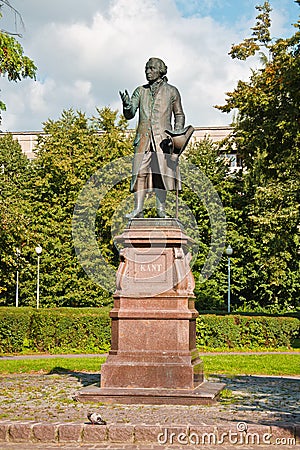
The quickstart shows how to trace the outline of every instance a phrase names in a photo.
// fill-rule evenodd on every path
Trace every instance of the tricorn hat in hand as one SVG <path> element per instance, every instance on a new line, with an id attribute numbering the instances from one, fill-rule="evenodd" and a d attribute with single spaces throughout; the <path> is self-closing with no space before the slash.
<path id="1" fill-rule="evenodd" d="M 165 130 L 165 132 L 171 139 L 173 148 L 172 153 L 176 154 L 180 156 L 186 147 L 194 131 L 194 127 L 190 125 L 181 130 Z"/>

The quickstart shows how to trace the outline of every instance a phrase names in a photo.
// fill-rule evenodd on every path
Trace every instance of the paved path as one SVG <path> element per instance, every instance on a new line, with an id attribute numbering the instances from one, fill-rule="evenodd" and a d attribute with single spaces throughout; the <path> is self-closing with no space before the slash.
<path id="1" fill-rule="evenodd" d="M 111 450 L 186 450 L 197 450 L 195 449 L 204 450 L 257 450 L 270 449 L 270 445 L 266 446 L 245 445 L 241 446 L 237 445 L 229 446 L 185 446 L 164 446 L 153 444 L 155 445 L 136 445 L 132 444 L 128 445 L 108 444 L 103 445 L 99 444 L 85 444 L 81 445 L 79 444 L 63 445 L 59 444 L 55 445 L 43 444 L 4 444 L 3 447 L 0 443 L 0 450 L 54 450 L 58 449 L 71 450 L 79 449 L 86 450 L 104 450 L 102 449 Z M 279 445 L 275 447 L 271 447 L 272 449 L 283 450 L 298 450 L 300 446 L 298 445 L 291 446 L 287 445 Z"/>
<path id="2" fill-rule="evenodd" d="M 107 357 L 108 355 L 107 353 L 97 354 L 46 354 L 42 354 L 20 355 L 18 355 L 0 356 L 0 361 L 3 360 L 11 360 L 42 359 L 48 359 L 63 358 L 67 359 L 72 358 L 70 359 L 79 358 L 86 358 L 103 357 Z"/>
<path id="3" fill-rule="evenodd" d="M 299 443 L 295 443 L 296 435 L 300 436 L 300 377 L 239 376 L 233 377 L 221 376 L 213 377 L 209 380 L 225 382 L 228 396 L 213 406 L 182 406 L 114 405 L 84 404 L 74 401 L 74 394 L 84 386 L 99 383 L 99 374 L 94 373 L 72 372 L 59 367 L 47 374 L 24 374 L 0 376 L 0 450 L 52 450 L 60 448 L 67 450 L 85 449 L 142 450 L 155 450 L 163 448 L 172 450 L 187 449 L 257 450 L 265 448 L 292 449 L 300 449 Z M 0 359 L 17 359 L 69 357 L 102 357 L 106 355 L 23 355 L 3 357 Z M 94 427 L 87 424 L 87 413 L 91 410 L 99 411 L 108 424 L 104 427 Z M 237 434 L 240 439 L 244 439 L 244 445 L 230 445 L 229 433 L 233 433 L 233 440 Z M 225 442 L 221 445 L 213 445 L 215 438 Z M 265 352 L 247 352 L 247 354 L 262 354 Z M 221 353 L 202 353 L 207 356 Z M 183 439 L 184 445 L 177 445 Z M 203 438 L 206 445 L 200 445 Z M 261 445 L 256 445 L 259 438 Z M 265 446 L 263 439 L 268 439 Z M 200 444 L 193 440 L 199 439 Z"/>
<path id="4" fill-rule="evenodd" d="M 79 444 L 63 445 L 59 444 L 55 445 L 43 444 L 4 444 L 3 447 L 0 443 L 0 450 L 54 450 L 58 449 L 71 450 L 77 449 L 88 450 L 101 450 L 105 449 L 110 450 L 182 450 L 223 450 L 257 450 L 270 449 L 270 446 L 243 445 L 223 446 L 222 447 L 218 446 L 173 446 L 149 445 L 146 444 L 142 445 L 136 445 L 132 444 L 128 445 L 109 444 L 105 445 L 97 444 L 85 444 L 81 445 Z M 291 446 L 287 445 L 279 445 L 275 447 L 271 447 L 272 449 L 283 450 L 299 450 L 300 446 L 298 445 Z"/>
<path id="5" fill-rule="evenodd" d="M 49 354 L 41 353 L 43 354 L 20 355 L 16 355 L 0 356 L 0 360 L 36 359 L 42 359 L 65 358 L 85 358 L 102 357 L 106 357 L 109 353 L 95 354 Z M 239 351 L 229 352 L 223 351 L 225 352 L 199 352 L 199 356 L 230 355 L 262 355 L 267 354 L 265 355 L 274 354 L 300 354 L 300 350 L 296 350 L 292 351 Z"/>
<path id="6" fill-rule="evenodd" d="M 223 439 L 224 443 L 215 448 L 240 448 L 236 445 L 230 447 L 229 433 L 233 433 L 233 440 L 238 436 L 240 440 L 247 435 L 252 443 L 253 436 L 260 441 L 260 448 L 266 447 L 262 443 L 264 439 L 272 439 L 272 448 L 288 448 L 288 444 L 300 430 L 300 377 L 239 376 L 235 377 L 218 376 L 209 380 L 226 382 L 228 397 L 212 406 L 118 405 L 85 404 L 74 401 L 74 394 L 84 386 L 99 383 L 99 374 L 63 371 L 60 367 L 48 374 L 33 374 L 9 375 L 0 377 L 0 449 L 49 449 L 62 448 L 66 449 L 89 448 L 146 450 L 161 448 L 168 448 L 176 450 L 180 448 L 214 448 L 213 443 Z M 99 427 L 87 424 L 87 414 L 89 410 L 98 411 L 107 422 L 107 426 Z M 200 442 L 204 439 L 207 445 L 188 445 L 191 436 Z M 243 450 L 256 449 L 255 445 L 246 445 L 240 446 Z M 28 441 L 43 440 L 37 445 Z M 184 441 L 185 445 L 179 446 L 180 440 Z M 276 445 L 275 439 L 281 439 Z M 165 439 L 168 444 L 163 446 Z M 59 441 L 59 446 L 53 441 Z M 161 445 L 157 445 L 160 438 Z M 19 440 L 23 441 L 15 444 Z"/>

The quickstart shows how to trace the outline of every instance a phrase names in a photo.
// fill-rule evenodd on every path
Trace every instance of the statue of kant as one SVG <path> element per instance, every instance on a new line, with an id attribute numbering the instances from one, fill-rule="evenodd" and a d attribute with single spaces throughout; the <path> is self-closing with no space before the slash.
<path id="1" fill-rule="evenodd" d="M 180 154 L 194 130 L 191 126 L 184 128 L 185 118 L 178 89 L 167 82 L 167 66 L 160 58 L 150 58 L 145 67 L 147 84 L 137 87 L 130 98 L 127 90 L 120 92 L 123 105 L 123 114 L 127 120 L 133 119 L 139 109 L 139 119 L 134 144 L 134 154 L 132 170 L 131 192 L 134 192 L 135 200 L 134 210 L 125 216 L 130 219 L 143 217 L 144 201 L 147 191 L 154 191 L 156 195 L 156 203 L 157 217 L 166 218 L 166 199 L 167 191 L 181 189 L 181 182 L 178 164 Z M 171 139 L 175 136 L 184 136 L 184 146 L 180 146 L 180 151 L 176 153 L 174 143 Z"/>

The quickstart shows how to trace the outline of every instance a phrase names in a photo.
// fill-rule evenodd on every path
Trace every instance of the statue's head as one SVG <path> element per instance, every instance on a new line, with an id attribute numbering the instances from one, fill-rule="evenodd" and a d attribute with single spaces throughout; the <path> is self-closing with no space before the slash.
<path id="1" fill-rule="evenodd" d="M 167 74 L 167 67 L 165 63 L 160 59 L 155 57 L 151 57 L 146 64 L 145 70 L 146 76 L 147 79 L 150 83 L 155 81 L 159 78 L 164 78 L 167 82 L 167 79 L 165 75 Z"/>

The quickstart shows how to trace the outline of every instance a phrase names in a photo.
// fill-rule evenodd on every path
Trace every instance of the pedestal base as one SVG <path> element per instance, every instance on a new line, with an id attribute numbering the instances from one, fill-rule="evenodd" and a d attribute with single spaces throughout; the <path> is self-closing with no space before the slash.
<path id="1" fill-rule="evenodd" d="M 194 280 L 190 267 L 191 256 L 189 252 L 190 240 L 183 230 L 179 222 L 173 219 L 133 219 L 123 233 L 115 239 L 122 247 L 120 254 L 120 263 L 116 279 L 116 291 L 114 295 L 114 307 L 110 313 L 112 334 L 111 351 L 101 371 L 101 387 L 93 386 L 82 389 L 76 397 L 81 401 L 93 401 L 107 403 L 182 404 L 187 405 L 212 403 L 217 397 L 223 385 L 204 382 L 203 365 L 196 347 L 196 319 L 198 315 L 194 305 Z"/>
<path id="2" fill-rule="evenodd" d="M 121 298 L 115 299 L 115 306 L 110 314 L 112 321 L 112 347 L 106 362 L 102 365 L 101 378 L 101 388 L 124 388 L 135 389 L 139 388 L 168 389 L 193 389 L 203 381 L 203 365 L 196 348 L 195 335 L 197 311 L 193 308 L 193 302 L 186 297 L 157 297 L 140 299 L 136 298 Z"/>
<path id="3" fill-rule="evenodd" d="M 169 405 L 209 405 L 215 402 L 218 398 L 221 391 L 226 385 L 222 383 L 203 382 L 202 384 L 193 389 L 145 389 L 107 388 L 101 388 L 94 386 L 85 387 L 76 394 L 76 400 L 83 402 L 99 402 L 109 404 L 138 404 Z"/>

